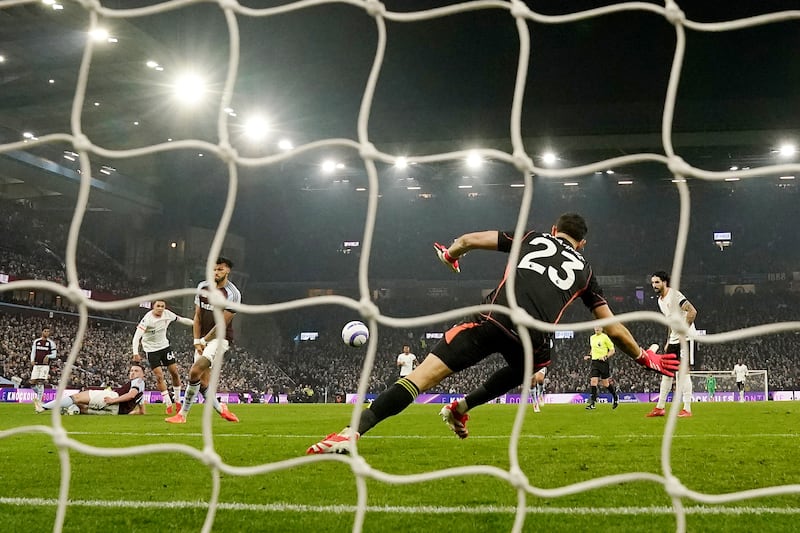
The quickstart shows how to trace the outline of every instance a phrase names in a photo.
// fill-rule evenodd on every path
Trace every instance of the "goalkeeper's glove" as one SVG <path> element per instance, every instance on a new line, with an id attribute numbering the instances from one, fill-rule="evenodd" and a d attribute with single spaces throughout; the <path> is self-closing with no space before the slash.
<path id="1" fill-rule="evenodd" d="M 460 273 L 460 268 L 459 264 L 458 259 L 451 256 L 448 252 L 448 247 L 438 243 L 434 243 L 434 248 L 440 261 L 451 268 L 455 273 Z"/>
<path id="2" fill-rule="evenodd" d="M 645 350 L 642 348 L 639 356 L 634 360 L 639 364 L 646 368 L 657 372 L 669 377 L 674 377 L 674 372 L 678 370 L 680 363 L 679 358 L 674 354 L 657 354 L 652 350 Z"/>

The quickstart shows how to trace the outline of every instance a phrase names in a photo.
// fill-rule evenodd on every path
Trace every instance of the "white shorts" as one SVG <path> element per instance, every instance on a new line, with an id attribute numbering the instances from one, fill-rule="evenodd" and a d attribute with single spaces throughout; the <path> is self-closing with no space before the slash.
<path id="1" fill-rule="evenodd" d="M 118 414 L 119 408 L 119 404 L 108 405 L 104 402 L 104 398 L 108 397 L 115 398 L 119 396 L 117 392 L 106 390 L 90 390 L 89 392 L 90 400 L 88 406 L 91 414 L 101 414 L 99 413 L 91 413 L 91 411 L 99 411 L 114 415 Z"/>
<path id="2" fill-rule="evenodd" d="M 44 380 L 48 379 L 49 375 L 50 365 L 34 365 L 31 374 L 31 380 Z"/>
<path id="3" fill-rule="evenodd" d="M 202 355 L 195 351 L 194 358 L 195 363 L 201 356 L 208 359 L 212 366 L 213 365 L 214 359 L 217 355 L 223 355 L 228 350 L 229 342 L 227 339 L 223 340 L 219 339 L 213 339 L 205 346 Z"/>

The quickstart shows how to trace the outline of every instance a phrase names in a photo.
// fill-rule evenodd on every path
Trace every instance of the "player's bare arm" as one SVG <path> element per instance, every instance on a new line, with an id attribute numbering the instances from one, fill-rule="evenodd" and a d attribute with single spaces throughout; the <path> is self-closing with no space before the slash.
<path id="1" fill-rule="evenodd" d="M 615 323 L 603 327 L 605 332 L 622 351 L 646 368 L 672 378 L 680 363 L 674 354 L 657 355 L 652 351 L 643 349 L 638 344 L 628 329 L 621 323 Z M 604 304 L 592 309 L 595 318 L 610 318 L 615 316 L 608 306 Z"/>
<path id="2" fill-rule="evenodd" d="M 621 323 L 616 323 L 603 326 L 603 330 L 622 351 L 634 359 L 639 357 L 641 351 L 640 347 L 628 329 Z M 597 307 L 592 310 L 594 317 L 598 319 L 615 317 L 609 306 L 604 304 Z"/>
<path id="3" fill-rule="evenodd" d="M 687 299 L 680 308 L 686 312 L 686 319 L 687 325 L 691 326 L 694 322 L 697 315 L 697 311 L 695 307 Z"/>
<path id="4" fill-rule="evenodd" d="M 497 250 L 499 232 L 495 230 L 476 232 L 464 234 L 455 239 L 448 249 L 448 253 L 453 257 L 459 257 L 467 252 L 475 249 L 492 250 Z"/>
<path id="5" fill-rule="evenodd" d="M 111 405 L 125 402 L 134 399 L 138 395 L 140 391 L 135 387 L 131 387 L 129 391 L 122 395 L 115 398 L 109 397 L 105 397 L 103 400 L 106 405 Z"/>
<path id="6" fill-rule="evenodd" d="M 202 354 L 204 347 L 204 341 L 201 335 L 201 310 L 199 305 L 196 305 L 192 325 L 193 329 L 194 347 L 198 354 Z"/>

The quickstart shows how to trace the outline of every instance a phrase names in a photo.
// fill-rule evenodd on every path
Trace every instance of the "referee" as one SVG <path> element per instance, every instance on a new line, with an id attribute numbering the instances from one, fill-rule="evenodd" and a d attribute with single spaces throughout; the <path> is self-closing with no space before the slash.
<path id="1" fill-rule="evenodd" d="M 596 403 L 598 395 L 598 380 L 602 380 L 602 384 L 611 393 L 613 400 L 612 409 L 616 409 L 618 405 L 618 395 L 616 386 L 611 378 L 610 365 L 608 360 L 615 352 L 614 344 L 608 336 L 603 331 L 603 327 L 594 327 L 594 333 L 590 338 L 591 355 L 583 356 L 585 360 L 591 359 L 590 387 L 591 395 L 590 403 L 586 406 L 586 410 L 594 410 L 596 407 Z"/>

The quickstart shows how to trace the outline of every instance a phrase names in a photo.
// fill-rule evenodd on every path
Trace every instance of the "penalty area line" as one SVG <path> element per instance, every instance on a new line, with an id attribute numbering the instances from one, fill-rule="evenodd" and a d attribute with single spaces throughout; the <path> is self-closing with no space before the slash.
<path id="1" fill-rule="evenodd" d="M 675 510 L 670 506 L 649 506 L 647 507 L 526 507 L 527 514 L 556 515 L 675 515 Z M 510 506 L 485 506 L 367 506 L 366 511 L 372 513 L 409 514 L 514 514 L 517 508 Z M 357 507 L 353 505 L 330 505 L 320 506 L 285 503 L 265 504 L 223 503 L 218 503 L 217 510 L 226 510 L 262 512 L 286 512 L 340 514 L 350 514 L 355 512 Z M 71 507 L 169 509 L 196 508 L 206 510 L 208 503 L 199 501 L 174 501 L 166 502 L 138 501 L 71 500 L 67 503 Z M 800 514 L 800 507 L 775 508 L 775 507 L 690 506 L 685 508 L 687 515 L 791 515 Z M 58 499 L 30 498 L 10 498 L 0 497 L 0 505 L 21 506 L 52 507 L 58 504 Z"/>

